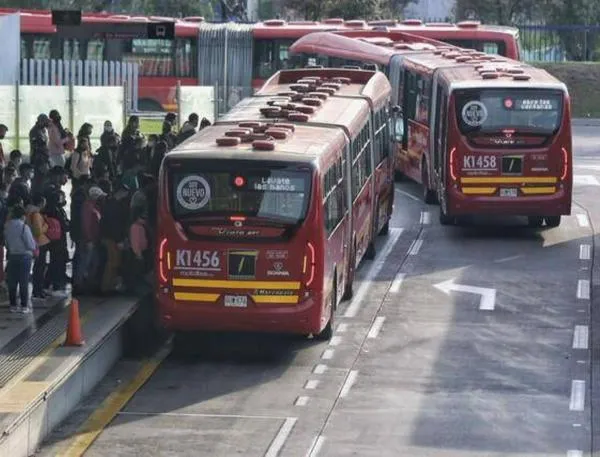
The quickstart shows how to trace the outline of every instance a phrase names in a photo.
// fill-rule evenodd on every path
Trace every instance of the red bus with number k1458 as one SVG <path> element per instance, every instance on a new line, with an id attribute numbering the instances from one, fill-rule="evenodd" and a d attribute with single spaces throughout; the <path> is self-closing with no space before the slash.
<path id="1" fill-rule="evenodd" d="M 160 319 L 166 328 L 179 333 L 200 330 L 229 331 L 256 331 L 310 334 L 326 339 L 331 336 L 335 310 L 342 299 L 351 296 L 355 270 L 363 257 L 374 257 L 376 235 L 387 233 L 393 205 L 393 158 L 390 136 L 390 84 L 382 73 L 359 70 L 329 69 L 283 70 L 271 77 L 256 95 L 243 100 L 221 120 L 198 133 L 168 154 L 162 164 L 159 180 L 159 204 L 157 292 Z"/>

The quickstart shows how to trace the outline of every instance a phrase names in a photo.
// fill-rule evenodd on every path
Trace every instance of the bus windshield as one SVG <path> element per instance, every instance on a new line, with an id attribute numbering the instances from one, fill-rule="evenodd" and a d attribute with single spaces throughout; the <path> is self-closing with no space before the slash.
<path id="1" fill-rule="evenodd" d="M 170 184 L 170 205 L 173 216 L 179 220 L 193 220 L 200 223 L 235 216 L 254 218 L 257 222 L 296 225 L 301 224 L 306 216 L 310 197 L 311 172 L 305 165 L 303 169 L 295 165 L 249 161 L 232 161 L 228 160 L 217 163 L 213 160 L 192 160 L 178 163 L 170 166 L 169 180 Z"/>
<path id="2" fill-rule="evenodd" d="M 552 134 L 558 129 L 562 117 L 563 95 L 561 91 L 555 90 L 504 89 L 470 89 L 456 91 L 456 114 L 460 130 L 464 134 L 478 132 L 482 133 L 495 132 L 506 129 L 513 129 L 517 131 L 546 134 Z"/>

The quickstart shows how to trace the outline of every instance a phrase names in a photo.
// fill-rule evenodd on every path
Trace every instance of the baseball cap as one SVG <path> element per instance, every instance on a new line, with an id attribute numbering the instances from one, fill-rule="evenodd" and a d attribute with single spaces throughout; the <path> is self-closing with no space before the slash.
<path id="1" fill-rule="evenodd" d="M 100 187 L 96 186 L 92 186 L 89 190 L 88 192 L 91 199 L 96 200 L 107 195 Z"/>

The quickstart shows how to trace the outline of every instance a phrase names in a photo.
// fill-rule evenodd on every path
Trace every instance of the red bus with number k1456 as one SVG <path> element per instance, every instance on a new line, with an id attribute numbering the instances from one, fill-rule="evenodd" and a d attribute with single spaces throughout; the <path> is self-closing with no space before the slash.
<path id="1" fill-rule="evenodd" d="M 342 299 L 351 296 L 355 270 L 362 258 L 375 256 L 375 237 L 388 232 L 393 200 L 393 158 L 390 135 L 390 84 L 382 73 L 359 70 L 329 69 L 283 70 L 271 77 L 256 95 L 243 100 L 221 120 L 192 137 L 168 154 L 162 164 L 159 180 L 159 204 L 157 292 L 160 319 L 166 328 L 180 334 L 187 331 L 257 331 L 311 334 L 324 339 L 331 338 L 335 310 Z"/>

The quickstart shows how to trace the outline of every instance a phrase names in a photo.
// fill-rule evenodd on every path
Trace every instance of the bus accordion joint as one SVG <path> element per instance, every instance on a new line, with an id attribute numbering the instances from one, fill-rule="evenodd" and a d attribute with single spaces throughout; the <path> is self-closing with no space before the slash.
<path id="1" fill-rule="evenodd" d="M 166 237 L 161 240 L 159 251 L 159 274 L 160 280 L 163 285 L 167 285 L 168 280 L 167 273 L 171 267 L 171 263 L 170 254 L 167 248 L 167 239 Z"/>
<path id="2" fill-rule="evenodd" d="M 315 268 L 316 264 L 315 253 L 315 248 L 311 242 L 307 242 L 307 252 L 304 256 L 303 263 L 303 274 L 306 278 L 308 267 L 310 264 L 310 273 L 307 280 L 305 284 L 307 287 L 311 285 L 314 280 L 315 276 Z M 309 264 L 308 259 L 310 255 L 310 262 Z"/>
<path id="3" fill-rule="evenodd" d="M 563 158 L 563 169 L 561 177 L 561 181 L 565 181 L 567 177 L 569 169 L 568 156 L 568 152 L 566 148 L 562 147 L 561 149 Z"/>
<path id="4" fill-rule="evenodd" d="M 450 173 L 451 179 L 455 182 L 457 181 L 456 164 L 456 155 L 457 149 L 455 146 L 450 152 Z"/>

